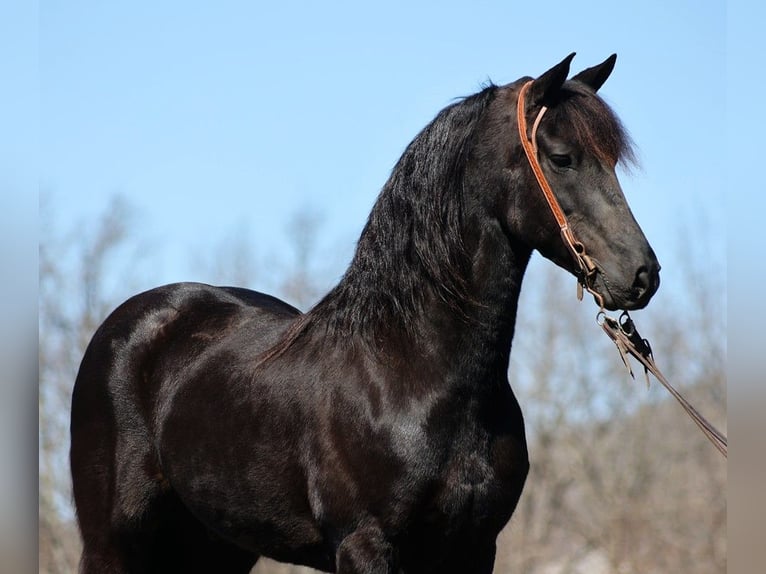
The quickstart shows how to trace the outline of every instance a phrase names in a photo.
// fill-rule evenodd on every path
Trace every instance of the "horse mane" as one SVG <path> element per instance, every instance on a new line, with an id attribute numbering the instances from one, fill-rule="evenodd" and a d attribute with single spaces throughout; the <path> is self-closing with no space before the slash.
<path id="1" fill-rule="evenodd" d="M 613 165 L 619 163 L 626 167 L 637 164 L 637 160 L 632 139 L 618 117 L 607 103 L 589 87 L 577 81 L 570 81 L 566 81 L 558 96 L 558 100 L 548 110 L 548 121 L 555 122 L 561 130 L 576 141 L 581 148 L 588 150 L 604 162 Z"/>
<path id="2" fill-rule="evenodd" d="M 328 335 L 342 337 L 371 335 L 373 341 L 379 328 L 402 327 L 406 332 L 414 323 L 411 318 L 419 312 L 427 296 L 436 296 L 459 313 L 470 300 L 464 281 L 469 260 L 462 242 L 463 200 L 463 175 L 481 116 L 494 96 L 497 87 L 490 84 L 477 93 L 456 102 L 443 109 L 410 143 L 394 167 L 371 212 L 358 242 L 352 262 L 339 284 L 309 311 L 294 322 L 277 345 L 262 356 L 262 361 L 279 355 L 313 325 L 322 325 Z M 424 285 L 432 292 L 427 294 Z"/>
<path id="3" fill-rule="evenodd" d="M 258 358 L 261 363 L 282 353 L 307 331 L 315 327 L 334 339 L 375 341 L 381 329 L 397 329 L 409 334 L 427 297 L 436 297 L 464 317 L 467 306 L 475 304 L 467 291 L 465 279 L 470 262 L 462 241 L 463 207 L 463 176 L 482 116 L 499 88 L 489 82 L 480 92 L 456 102 L 442 110 L 410 143 L 393 169 L 372 210 L 359 240 L 352 262 L 339 284 L 311 309 L 294 321 L 277 344 Z M 581 145 L 605 161 L 631 163 L 635 162 L 632 141 L 612 109 L 586 85 L 568 80 L 561 91 L 561 100 L 549 110 L 548 121 L 558 122 Z"/>

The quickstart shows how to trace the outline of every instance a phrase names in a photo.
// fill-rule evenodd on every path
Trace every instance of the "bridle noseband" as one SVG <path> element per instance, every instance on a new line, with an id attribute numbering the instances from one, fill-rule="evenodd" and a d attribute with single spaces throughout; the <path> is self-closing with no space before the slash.
<path id="1" fill-rule="evenodd" d="M 582 292 L 583 288 L 593 295 L 602 310 L 604 306 L 603 296 L 593 289 L 593 283 L 599 268 L 591 257 L 586 253 L 584 245 L 576 239 L 566 217 L 543 172 L 538 159 L 538 150 L 536 134 L 543 116 L 547 110 L 547 106 L 542 106 L 533 124 L 531 136 L 527 136 L 527 125 L 525 111 L 525 96 L 534 81 L 530 80 L 523 85 L 519 93 L 517 104 L 517 121 L 521 142 L 530 166 L 558 225 L 564 243 L 572 255 L 580 271 L 578 278 L 578 299 L 582 299 Z"/>

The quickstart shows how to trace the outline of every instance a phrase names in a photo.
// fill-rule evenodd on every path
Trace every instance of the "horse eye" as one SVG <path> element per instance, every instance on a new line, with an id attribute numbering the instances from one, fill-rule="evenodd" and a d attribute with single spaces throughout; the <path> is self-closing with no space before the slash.
<path id="1" fill-rule="evenodd" d="M 571 156 L 567 155 L 559 154 L 552 154 L 550 157 L 551 161 L 558 167 L 563 168 L 570 167 L 572 164 L 572 160 Z"/>

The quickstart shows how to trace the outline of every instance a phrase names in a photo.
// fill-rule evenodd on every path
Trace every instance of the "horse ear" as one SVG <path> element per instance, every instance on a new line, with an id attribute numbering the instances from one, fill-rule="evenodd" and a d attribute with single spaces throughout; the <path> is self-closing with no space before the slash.
<path id="1" fill-rule="evenodd" d="M 550 103 L 565 81 L 568 75 L 571 62 L 576 53 L 571 53 L 559 63 L 535 79 L 530 90 L 530 99 L 537 104 Z"/>
<path id="2" fill-rule="evenodd" d="M 576 80 L 592 88 L 595 93 L 605 82 L 613 70 L 617 58 L 616 54 L 612 54 L 605 61 L 598 65 L 584 70 L 573 77 L 572 80 Z"/>

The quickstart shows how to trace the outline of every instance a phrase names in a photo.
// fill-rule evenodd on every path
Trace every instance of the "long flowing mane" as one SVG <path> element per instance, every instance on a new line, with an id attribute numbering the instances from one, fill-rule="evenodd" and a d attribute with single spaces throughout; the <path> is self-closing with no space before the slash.
<path id="1" fill-rule="evenodd" d="M 298 319 L 282 340 L 263 359 L 279 354 L 310 325 L 323 324 L 329 333 L 337 336 L 374 335 L 377 326 L 394 324 L 407 329 L 427 294 L 438 297 L 458 311 L 468 302 L 464 279 L 468 259 L 462 243 L 463 199 L 463 175 L 480 119 L 495 94 L 496 86 L 490 85 L 478 93 L 456 102 L 442 110 L 411 142 L 393 169 L 372 210 L 360 238 L 352 261 L 342 280 L 312 309 Z M 424 291 L 424 285 L 433 291 L 429 294 Z"/>
<path id="2" fill-rule="evenodd" d="M 604 162 L 613 164 L 620 163 L 626 166 L 637 163 L 633 141 L 617 115 L 604 101 L 588 87 L 576 81 L 566 81 L 558 95 L 560 100 L 549 109 L 549 121 L 558 125 L 560 129 L 585 149 L 590 151 Z"/>
<path id="3" fill-rule="evenodd" d="M 333 318 L 333 328 L 342 332 L 364 332 L 385 319 L 407 327 L 411 314 L 417 312 L 425 296 L 424 285 L 450 306 L 460 310 L 467 297 L 464 281 L 468 261 L 462 242 L 463 205 L 463 175 L 480 119 L 494 95 L 496 87 L 490 86 L 480 92 L 446 108 L 411 142 L 394 168 L 371 213 L 359 241 L 354 258 L 342 281 L 311 313 Z"/>
<path id="4" fill-rule="evenodd" d="M 407 333 L 427 297 L 437 297 L 461 315 L 467 306 L 475 303 L 467 292 L 465 280 L 469 259 L 462 242 L 464 200 L 463 177 L 482 117 L 499 88 L 491 83 L 484 89 L 445 108 L 411 142 L 393 169 L 374 206 L 359 240 L 354 257 L 342 280 L 312 309 L 297 319 L 278 344 L 260 358 L 264 360 L 282 353 L 311 325 L 322 325 L 328 335 L 338 338 L 360 335 L 373 341 L 379 329 L 399 328 Z M 578 82 L 567 81 L 560 93 L 561 99 L 548 116 L 580 144 L 606 162 L 631 164 L 635 161 L 632 140 L 611 108 L 589 88 Z"/>

